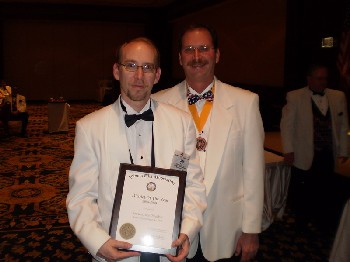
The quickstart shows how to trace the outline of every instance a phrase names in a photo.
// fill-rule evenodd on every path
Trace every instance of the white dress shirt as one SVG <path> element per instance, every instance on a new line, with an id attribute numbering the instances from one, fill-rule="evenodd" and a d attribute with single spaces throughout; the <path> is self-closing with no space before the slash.
<path id="1" fill-rule="evenodd" d="M 152 129 L 153 121 L 137 120 L 132 126 L 128 127 L 125 125 L 128 143 L 131 156 L 133 160 L 133 164 L 147 166 L 151 166 L 151 159 L 152 137 Z M 151 107 L 153 111 L 153 108 L 151 105 L 150 100 L 146 103 L 145 107 L 139 112 L 136 111 L 131 107 L 121 98 L 121 100 L 126 109 L 126 114 L 141 114 L 147 110 Z M 120 105 L 121 111 L 125 113 L 122 109 Z"/>
<path id="2" fill-rule="evenodd" d="M 315 104 L 323 115 L 325 116 L 327 113 L 329 105 L 328 103 L 328 99 L 326 95 L 320 96 L 322 95 L 312 94 L 312 100 L 313 100 Z M 311 89 L 310 92 L 312 93 Z"/>
<path id="3" fill-rule="evenodd" d="M 197 137 L 199 136 L 204 138 L 207 142 L 208 144 L 209 130 L 210 132 L 210 127 L 211 111 L 206 122 L 201 132 L 198 131 L 196 126 L 197 133 Z M 207 151 L 198 151 L 198 152 L 200 159 L 200 165 L 204 175 L 205 173 L 205 172 L 206 152 Z M 213 86 L 214 82 L 212 82 L 202 93 L 198 93 L 188 85 L 188 89 L 191 94 L 197 95 L 201 95 L 209 91 Z M 196 107 L 199 117 L 203 109 L 204 105 L 206 101 L 205 99 L 201 99 L 196 102 Z"/>

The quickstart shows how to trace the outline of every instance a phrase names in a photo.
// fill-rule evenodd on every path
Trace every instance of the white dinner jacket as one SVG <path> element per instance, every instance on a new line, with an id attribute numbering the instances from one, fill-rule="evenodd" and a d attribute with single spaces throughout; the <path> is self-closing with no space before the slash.
<path id="1" fill-rule="evenodd" d="M 286 96 L 287 103 L 282 110 L 282 116 L 280 125 L 283 149 L 284 153 L 294 152 L 294 166 L 301 169 L 306 170 L 310 169 L 314 157 L 313 132 L 312 93 L 310 91 L 308 86 L 303 88 L 288 92 Z M 331 114 L 334 154 L 336 156 L 348 156 L 348 138 L 347 134 L 348 128 L 348 117 L 346 101 L 344 93 L 340 91 L 326 88 L 325 91 L 329 104 L 329 109 Z"/>
<path id="2" fill-rule="evenodd" d="M 110 237 L 108 233 L 109 229 L 120 163 L 130 163 L 129 150 L 126 133 L 126 128 L 120 106 L 120 98 L 115 103 L 92 113 L 79 120 L 76 125 L 76 135 L 74 145 L 75 155 L 70 169 L 69 180 L 70 189 L 67 199 L 67 207 L 70 224 L 75 233 L 91 254 L 95 256 L 98 250 Z M 171 106 L 152 101 L 152 107 L 154 114 L 154 131 L 155 163 L 156 167 L 165 168 L 170 168 L 175 150 L 186 153 L 190 158 L 186 180 L 186 189 L 183 210 L 183 217 L 180 232 L 187 234 L 192 243 L 203 223 L 202 214 L 206 207 L 205 187 L 203 183 L 203 177 L 195 147 L 195 128 L 189 115 Z M 127 261 L 139 261 L 138 257 L 128 258 Z"/>
<path id="3" fill-rule="evenodd" d="M 225 84 L 215 78 L 215 90 L 213 106 L 210 119 L 210 129 L 208 138 L 207 153 L 205 166 L 204 183 L 206 187 L 208 206 L 204 214 L 204 224 L 200 232 L 201 245 L 205 258 L 211 262 L 222 258 L 228 258 L 232 256 L 236 247 L 237 241 L 242 231 L 248 233 L 259 233 L 261 229 L 263 202 L 264 152 L 263 148 L 264 134 L 263 127 L 258 105 L 258 96 L 251 92 Z M 183 110 L 189 112 L 186 95 L 185 80 L 174 87 L 154 94 L 153 98 L 160 101 L 171 104 Z M 190 253 L 190 259 L 194 254 Z"/>

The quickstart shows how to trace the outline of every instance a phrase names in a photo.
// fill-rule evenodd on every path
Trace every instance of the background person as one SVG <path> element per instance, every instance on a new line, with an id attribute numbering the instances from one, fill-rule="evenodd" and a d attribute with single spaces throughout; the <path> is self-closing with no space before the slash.
<path id="1" fill-rule="evenodd" d="M 335 226 L 338 222 L 337 210 L 341 210 L 344 203 L 338 200 L 342 190 L 336 184 L 334 173 L 335 164 L 337 157 L 342 163 L 348 159 L 348 115 L 345 94 L 340 91 L 328 88 L 328 70 L 326 66 L 318 64 L 310 65 L 307 75 L 307 87 L 288 92 L 286 97 L 287 103 L 283 108 L 280 126 L 285 161 L 292 166 L 292 178 L 290 188 L 289 198 L 296 214 L 297 223 L 304 224 L 311 218 L 317 222 L 322 223 L 322 227 Z"/>
<path id="2" fill-rule="evenodd" d="M 0 119 L 3 123 L 6 137 L 10 135 L 9 130 L 9 121 L 21 121 L 21 126 L 20 137 L 27 137 L 27 127 L 29 119 L 29 115 L 26 109 L 26 99 L 24 95 L 19 94 L 17 87 L 13 87 L 6 85 L 5 81 L 2 80 L 0 90 Z"/>

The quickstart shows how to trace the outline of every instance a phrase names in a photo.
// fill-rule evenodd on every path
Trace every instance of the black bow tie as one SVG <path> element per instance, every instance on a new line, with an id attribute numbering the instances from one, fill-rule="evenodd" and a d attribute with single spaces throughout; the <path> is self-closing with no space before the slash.
<path id="1" fill-rule="evenodd" d="M 130 115 L 126 114 L 125 117 L 125 123 L 127 127 L 129 127 L 133 125 L 137 120 L 152 121 L 154 120 L 154 117 L 153 112 L 151 108 L 149 108 L 149 109 L 141 114 L 132 114 Z"/>
<path id="2" fill-rule="evenodd" d="M 323 91 L 319 92 L 311 90 L 313 92 L 313 96 L 314 95 L 324 96 L 325 94 L 325 92 Z"/>

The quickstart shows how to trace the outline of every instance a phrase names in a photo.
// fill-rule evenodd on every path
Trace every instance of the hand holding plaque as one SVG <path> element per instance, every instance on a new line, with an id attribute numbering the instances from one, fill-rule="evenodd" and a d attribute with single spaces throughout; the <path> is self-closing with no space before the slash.
<path id="1" fill-rule="evenodd" d="M 179 236 L 179 238 L 174 241 L 173 244 L 174 247 L 177 247 L 178 251 L 175 257 L 170 254 L 166 254 L 167 258 L 171 261 L 182 261 L 188 256 L 190 249 L 190 241 L 187 235 L 182 233 L 180 233 Z"/>
<path id="2" fill-rule="evenodd" d="M 176 247 L 172 247 L 173 241 L 177 239 L 179 232 L 186 179 L 186 172 L 170 169 L 165 169 L 127 164 L 121 164 L 120 169 L 117 186 L 110 229 L 110 235 L 117 240 L 126 241 L 133 245 L 131 250 L 156 253 L 161 254 L 176 254 Z"/>

